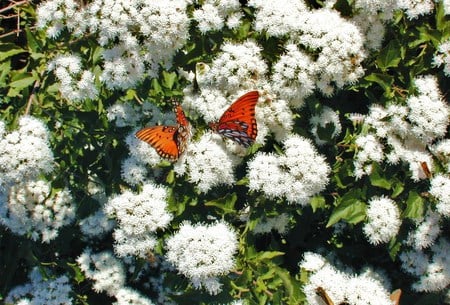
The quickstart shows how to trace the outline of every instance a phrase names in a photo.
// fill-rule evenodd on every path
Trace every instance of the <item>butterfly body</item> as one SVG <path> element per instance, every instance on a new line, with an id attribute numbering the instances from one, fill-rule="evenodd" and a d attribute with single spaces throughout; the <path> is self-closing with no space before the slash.
<path id="1" fill-rule="evenodd" d="M 246 147 L 250 146 L 255 141 L 257 134 L 257 125 L 255 117 L 255 107 L 259 97 L 258 91 L 251 91 L 238 98 L 224 113 L 221 117 L 218 122 L 210 124 L 210 128 L 224 137 L 228 138 Z"/>
<path id="2" fill-rule="evenodd" d="M 175 107 L 177 126 L 167 126 L 161 125 L 143 128 L 136 133 L 136 137 L 152 146 L 160 156 L 172 162 L 177 161 L 181 154 L 186 150 L 189 137 L 190 137 L 190 125 L 181 107 L 178 103 Z"/>

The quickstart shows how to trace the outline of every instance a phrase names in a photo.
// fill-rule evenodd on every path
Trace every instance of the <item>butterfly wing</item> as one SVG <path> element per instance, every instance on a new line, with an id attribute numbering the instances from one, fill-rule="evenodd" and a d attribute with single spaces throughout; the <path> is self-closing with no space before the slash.
<path id="1" fill-rule="evenodd" d="M 238 98 L 224 113 L 219 120 L 218 123 L 211 124 L 212 129 L 216 130 L 220 134 L 225 137 L 229 138 L 246 147 L 250 146 L 256 138 L 257 134 L 257 126 L 255 116 L 255 107 L 259 97 L 259 91 L 251 91 Z"/>
<path id="2" fill-rule="evenodd" d="M 177 142 L 177 134 L 178 126 L 154 126 L 152 127 L 147 127 L 140 130 L 135 134 L 137 138 L 151 145 L 157 152 L 160 156 L 171 161 L 176 161 L 180 154 Z"/>

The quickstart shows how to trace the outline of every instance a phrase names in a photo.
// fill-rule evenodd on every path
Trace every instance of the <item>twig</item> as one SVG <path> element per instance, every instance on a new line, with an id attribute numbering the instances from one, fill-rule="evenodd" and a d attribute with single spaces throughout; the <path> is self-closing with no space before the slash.
<path id="1" fill-rule="evenodd" d="M 0 9 L 0 14 L 13 8 L 17 6 L 19 6 L 23 4 L 29 3 L 29 0 L 21 0 L 23 1 L 15 2 L 14 2 L 8 6 Z"/>
<path id="2" fill-rule="evenodd" d="M 33 86 L 32 92 L 30 96 L 29 97 L 25 111 L 25 115 L 28 115 L 30 111 L 31 105 L 33 101 L 34 99 L 35 101 L 35 93 L 38 88 L 40 84 L 39 80 L 36 80 Z"/>

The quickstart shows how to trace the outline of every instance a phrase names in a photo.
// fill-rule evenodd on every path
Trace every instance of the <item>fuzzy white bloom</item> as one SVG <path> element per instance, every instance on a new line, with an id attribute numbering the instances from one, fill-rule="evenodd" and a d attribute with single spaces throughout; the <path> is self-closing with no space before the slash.
<path id="1" fill-rule="evenodd" d="M 193 13 L 193 17 L 198 23 L 198 27 L 201 33 L 205 33 L 209 31 L 219 31 L 230 21 L 230 17 L 236 17 L 235 13 L 236 14 L 240 8 L 239 1 L 235 0 L 206 0 L 200 8 L 196 9 Z M 233 25 L 235 28 L 240 21 L 232 20 Z"/>
<path id="2" fill-rule="evenodd" d="M 338 113 L 334 111 L 330 108 L 326 106 L 324 106 L 321 113 L 319 115 L 315 115 L 310 118 L 311 132 L 314 135 L 315 141 L 318 145 L 325 145 L 328 141 L 321 139 L 318 133 L 318 128 L 328 128 L 328 126 L 333 126 L 333 131 L 329 137 L 331 139 L 336 138 L 340 134 L 342 130 L 342 126 L 340 122 Z"/>
<path id="3" fill-rule="evenodd" d="M 434 9 L 434 5 L 433 0 L 397 0 L 397 3 L 398 7 L 404 10 L 409 19 L 415 19 L 422 15 L 426 15 L 431 13 Z"/>
<path id="4" fill-rule="evenodd" d="M 210 69 L 206 71 L 204 77 L 208 79 L 212 87 L 220 90 L 228 94 L 232 94 L 240 90 L 245 90 L 249 91 L 257 87 L 257 82 L 267 73 L 268 69 L 267 65 L 261 55 L 261 47 L 251 40 L 248 40 L 242 43 L 233 43 L 227 42 L 223 44 L 221 48 L 222 52 L 214 59 L 210 66 Z"/>
<path id="5" fill-rule="evenodd" d="M 85 249 L 81 255 L 76 260 L 80 268 L 86 277 L 94 281 L 93 288 L 96 292 L 104 292 L 111 296 L 115 295 L 125 284 L 125 269 L 121 263 L 111 252 L 107 251 L 95 254 L 89 249 Z"/>
<path id="6" fill-rule="evenodd" d="M 257 224 L 253 230 L 254 235 L 255 234 L 262 234 L 269 233 L 273 230 L 277 231 L 278 233 L 282 235 L 287 233 L 287 227 L 289 223 L 290 218 L 288 214 L 287 213 L 283 213 L 279 215 L 262 220 Z"/>
<path id="7" fill-rule="evenodd" d="M 277 156 L 272 154 L 262 153 L 257 153 L 252 161 L 249 162 L 248 166 L 249 188 L 252 190 L 259 190 L 263 192 L 270 198 L 286 198 L 289 203 L 296 203 L 302 205 L 306 205 L 309 201 L 310 197 L 318 193 L 325 188 L 328 182 L 328 176 L 330 172 L 330 168 L 323 157 L 319 155 L 309 140 L 296 135 L 292 135 L 283 142 L 284 150 L 284 154 Z"/>
<path id="8" fill-rule="evenodd" d="M 385 197 L 373 197 L 368 201 L 367 216 L 368 219 L 363 228 L 364 233 L 371 244 L 376 245 L 389 242 L 389 240 L 396 236 L 399 230 L 401 224 L 400 213 L 398 208 L 395 202 L 389 198 Z"/>
<path id="9" fill-rule="evenodd" d="M 294 107 L 300 108 L 303 104 L 305 98 L 312 94 L 315 88 L 315 66 L 313 61 L 308 54 L 303 51 L 298 49 L 297 45 L 290 43 L 285 46 L 286 51 L 273 66 L 273 73 L 271 77 L 273 91 L 282 99 L 286 99 Z"/>
<path id="10" fill-rule="evenodd" d="M 175 0 L 151 2 L 139 0 L 135 1 L 115 0 L 95 0 L 82 7 L 78 7 L 69 0 L 50 0 L 41 4 L 38 10 L 38 26 L 47 30 L 48 35 L 55 37 L 66 27 L 75 36 L 88 35 L 97 40 L 98 44 L 105 48 L 102 54 L 104 67 L 100 78 L 108 88 L 113 89 L 117 88 L 126 89 L 135 85 L 147 75 L 151 77 L 157 77 L 160 65 L 170 67 L 173 55 L 183 46 L 188 38 L 190 21 L 186 11 L 189 1 L 181 0 Z M 89 75 L 85 75 L 83 84 L 82 99 L 88 94 L 92 95 L 95 93 L 90 85 L 92 79 Z M 80 98 L 76 94 L 74 98 Z"/>
<path id="11" fill-rule="evenodd" d="M 99 238 L 103 237 L 113 229 L 115 224 L 113 220 L 107 218 L 103 210 L 100 209 L 92 215 L 80 220 L 79 224 L 81 232 L 86 236 L 90 238 L 98 237 Z"/>
<path id="12" fill-rule="evenodd" d="M 433 155 L 438 157 L 446 167 L 445 171 L 450 172 L 450 139 L 443 139 L 439 141 L 434 145 L 430 147 L 431 152 L 432 151 Z"/>
<path id="13" fill-rule="evenodd" d="M 166 201 L 167 193 L 167 189 L 149 183 L 143 186 L 141 193 L 137 194 L 127 191 L 110 199 L 104 208 L 105 214 L 116 219 L 118 227 L 114 232 L 115 243 L 114 248 L 118 256 L 123 257 L 129 255 L 135 255 L 141 257 L 146 257 L 147 253 L 153 249 L 156 243 L 156 238 L 152 235 L 158 230 L 166 228 L 173 216 L 167 210 L 167 205 Z"/>
<path id="14" fill-rule="evenodd" d="M 448 123 L 449 125 L 450 111 L 449 107 L 441 96 L 436 77 L 429 75 L 426 76 L 418 77 L 413 80 L 418 90 L 419 95 L 409 97 L 406 102 L 409 108 L 408 118 L 411 122 L 412 128 L 412 132 L 425 143 L 429 143 L 437 138 L 442 137 L 446 134 Z"/>
<path id="15" fill-rule="evenodd" d="M 129 103 L 117 103 L 107 108 L 107 117 L 109 121 L 115 121 L 115 125 L 118 127 L 135 126 L 137 121 L 141 119 L 141 114 L 137 108 L 133 104 Z"/>
<path id="16" fill-rule="evenodd" d="M 378 14 L 382 20 L 387 20 L 392 18 L 394 12 L 397 8 L 397 0 L 384 0 L 380 1 L 368 0 L 355 0 L 354 3 L 355 8 L 365 13 L 365 15 L 374 15 Z"/>
<path id="17" fill-rule="evenodd" d="M 444 14 L 446 15 L 450 15 L 450 0 L 444 0 L 442 1 L 444 9 Z"/>
<path id="18" fill-rule="evenodd" d="M 81 101 L 87 99 L 93 99 L 97 98 L 99 92 L 95 85 L 95 77 L 93 73 L 87 70 L 82 69 L 81 59 L 78 55 L 72 54 L 74 55 L 59 55 L 48 64 L 48 70 L 53 71 L 60 83 L 59 89 L 62 96 L 67 99 L 73 101 Z"/>
<path id="19" fill-rule="evenodd" d="M 121 175 L 122 179 L 131 185 L 136 186 L 141 184 L 145 184 L 148 180 L 149 171 L 144 163 L 133 156 L 127 158 L 122 161 Z M 161 161 L 155 150 L 150 150 L 151 147 L 145 147 L 151 154 L 155 164 Z M 139 146 L 144 146 L 142 142 L 143 141 L 139 141 Z M 137 139 L 134 139 L 134 142 L 138 143 Z"/>
<path id="20" fill-rule="evenodd" d="M 183 162 L 186 166 L 177 165 L 173 168 L 177 174 L 181 175 L 186 172 L 188 176 L 188 181 L 195 184 L 198 188 L 200 192 L 205 193 L 215 186 L 224 185 L 231 185 L 235 182 L 234 169 L 242 159 L 229 152 L 228 152 L 220 136 L 207 131 L 198 141 L 190 143 L 185 153 L 185 157 L 181 159 L 179 163 Z"/>
<path id="21" fill-rule="evenodd" d="M 19 120 L 19 128 L 9 133 L 6 132 L 4 123 L 2 121 L 2 132 L 0 132 L 0 188 L 20 182 L 37 178 L 41 173 L 49 173 L 53 170 L 54 166 L 53 154 L 50 148 L 49 143 L 50 134 L 47 128 L 42 121 L 30 116 L 22 116 Z"/>
<path id="22" fill-rule="evenodd" d="M 28 276 L 30 281 L 30 282 L 20 286 L 14 287 L 8 294 L 5 299 L 5 304 L 19 304 L 42 305 L 72 305 L 74 301 L 72 297 L 73 291 L 69 282 L 69 278 L 65 275 L 48 279 L 43 277 L 40 272 L 39 268 L 34 267 Z"/>
<path id="23" fill-rule="evenodd" d="M 302 22 L 302 13 L 307 12 L 308 8 L 304 1 L 290 0 L 271 1 L 259 0 L 250 0 L 247 4 L 255 9 L 255 30 L 259 32 L 267 32 L 270 36 L 281 37 L 289 34 L 298 22 Z"/>
<path id="24" fill-rule="evenodd" d="M 399 257 L 402 262 L 402 269 L 411 274 L 419 278 L 417 282 L 413 283 L 412 289 L 418 292 L 439 292 L 448 288 L 450 284 L 450 259 L 448 254 L 450 250 L 450 243 L 442 236 L 430 249 L 430 255 L 419 250 L 408 250 L 401 253 Z"/>
<path id="25" fill-rule="evenodd" d="M 292 132 L 293 124 L 294 126 L 293 114 L 287 101 L 279 98 L 274 98 L 267 93 L 263 93 L 262 97 L 256 106 L 255 111 L 255 115 L 258 126 L 258 134 L 255 141 L 257 143 L 264 144 L 264 142 L 269 133 L 273 133 L 275 140 L 281 142 L 287 138 Z"/>
<path id="26" fill-rule="evenodd" d="M 441 232 L 440 224 L 439 223 L 441 219 L 438 213 L 433 211 L 428 210 L 424 218 L 417 221 L 417 226 L 414 230 L 409 232 L 408 237 L 405 243 L 411 246 L 416 250 L 420 250 L 428 248 L 434 244 Z"/>
<path id="27" fill-rule="evenodd" d="M 48 243 L 59 235 L 59 229 L 73 222 L 75 218 L 75 209 L 70 192 L 66 189 L 61 190 L 51 193 L 51 187 L 50 183 L 40 180 L 37 181 L 26 181 L 23 183 L 17 184 L 9 188 L 4 200 L 0 200 L 0 223 L 16 234 L 21 235 L 29 234 L 31 239 L 35 241 L 39 239 L 43 242 Z"/>
<path id="28" fill-rule="evenodd" d="M 144 296 L 140 293 L 132 289 L 127 287 L 123 287 L 118 290 L 115 294 L 115 296 L 117 300 L 117 302 L 113 302 L 112 305 L 123 305 L 127 304 L 140 305 L 154 305 L 154 304 L 151 300 Z"/>
<path id="29" fill-rule="evenodd" d="M 318 292 L 322 289 L 335 304 L 340 304 L 344 302 L 354 305 L 392 305 L 389 296 L 389 290 L 384 286 L 389 285 L 381 275 L 371 270 L 356 276 L 352 270 L 343 271 L 334 266 L 325 259 L 321 255 L 308 252 L 304 254 L 304 258 L 299 264 L 300 267 L 310 272 L 309 278 L 309 282 L 305 285 L 304 290 L 308 304 L 313 305 L 322 305 L 324 301 Z"/>
<path id="30" fill-rule="evenodd" d="M 166 248 L 167 250 L 166 257 L 169 262 L 173 264 L 180 273 L 189 278 L 196 288 L 205 287 L 210 294 L 216 294 L 221 291 L 220 284 L 216 277 L 227 274 L 233 268 L 235 263 L 234 256 L 238 246 L 238 242 L 236 234 L 229 224 L 222 222 L 218 222 L 211 224 L 192 224 L 188 222 L 183 222 L 180 226 L 180 230 L 167 240 Z"/>
<path id="31" fill-rule="evenodd" d="M 430 187 L 429 191 L 431 195 L 435 197 L 437 201 L 436 209 L 438 213 L 445 217 L 450 217 L 450 179 L 446 176 L 439 174 L 432 178 L 430 182 Z"/>
<path id="32" fill-rule="evenodd" d="M 355 14 L 351 20 L 356 24 L 365 38 L 364 41 L 364 45 L 370 50 L 376 51 L 381 49 L 384 38 L 385 30 L 384 24 L 380 18 L 380 15 L 376 15 L 368 13 L 362 12 L 357 13 L 359 14 Z M 370 3 L 375 3 L 375 1 L 370 1 Z M 376 3 L 383 3 L 381 1 Z"/>
<path id="33" fill-rule="evenodd" d="M 370 163 L 373 161 L 380 162 L 384 159 L 383 146 L 377 139 L 374 135 L 369 134 L 367 135 L 361 135 L 356 138 L 355 143 L 357 146 L 358 150 L 353 162 L 355 167 L 354 173 L 357 178 L 360 178 L 364 175 L 369 175 L 372 171 L 372 167 Z"/>
<path id="34" fill-rule="evenodd" d="M 433 58 L 433 63 L 434 65 L 439 67 L 439 66 L 443 65 L 443 70 L 445 75 L 449 77 L 450 77 L 450 39 L 444 41 L 438 46 L 437 51 Z M 450 1 L 448 1 L 449 13 L 450 15 Z"/>
<path id="35" fill-rule="evenodd" d="M 316 80 L 316 87 L 326 96 L 331 96 L 334 92 L 334 86 L 341 89 L 344 85 L 357 82 L 359 78 L 364 75 L 364 70 L 361 64 L 366 56 L 363 45 L 364 38 L 357 26 L 341 17 L 337 11 L 326 9 L 319 9 L 306 14 L 305 21 L 296 23 L 295 35 L 291 35 L 292 40 L 297 44 L 312 50 L 316 53 L 314 63 L 314 72 Z"/>

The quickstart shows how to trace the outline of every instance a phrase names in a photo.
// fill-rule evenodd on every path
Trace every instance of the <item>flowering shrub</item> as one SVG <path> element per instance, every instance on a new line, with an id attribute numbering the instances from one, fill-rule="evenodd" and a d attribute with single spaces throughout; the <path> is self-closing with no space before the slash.
<path id="1" fill-rule="evenodd" d="M 399 305 L 399 291 L 401 304 L 450 304 L 450 141 L 449 134 L 450 112 L 450 0 L 203 0 L 90 0 L 86 1 L 60 0 L 29 1 L 2 1 L 0 57 L 0 304 L 233 304 L 304 304 Z M 258 90 L 255 109 L 247 110 L 247 121 L 232 119 L 246 111 L 229 106 L 245 93 Z M 134 137 L 137 130 L 153 125 L 167 125 L 147 138 L 151 145 Z M 160 142 L 167 141 L 175 151 L 187 139 L 186 150 L 172 162 L 160 156 L 170 154 Z M 173 100 L 180 102 L 189 124 L 173 113 Z M 221 121 L 224 113 L 232 118 L 228 125 L 211 128 L 209 124 Z M 258 133 L 247 134 L 249 128 Z"/>

